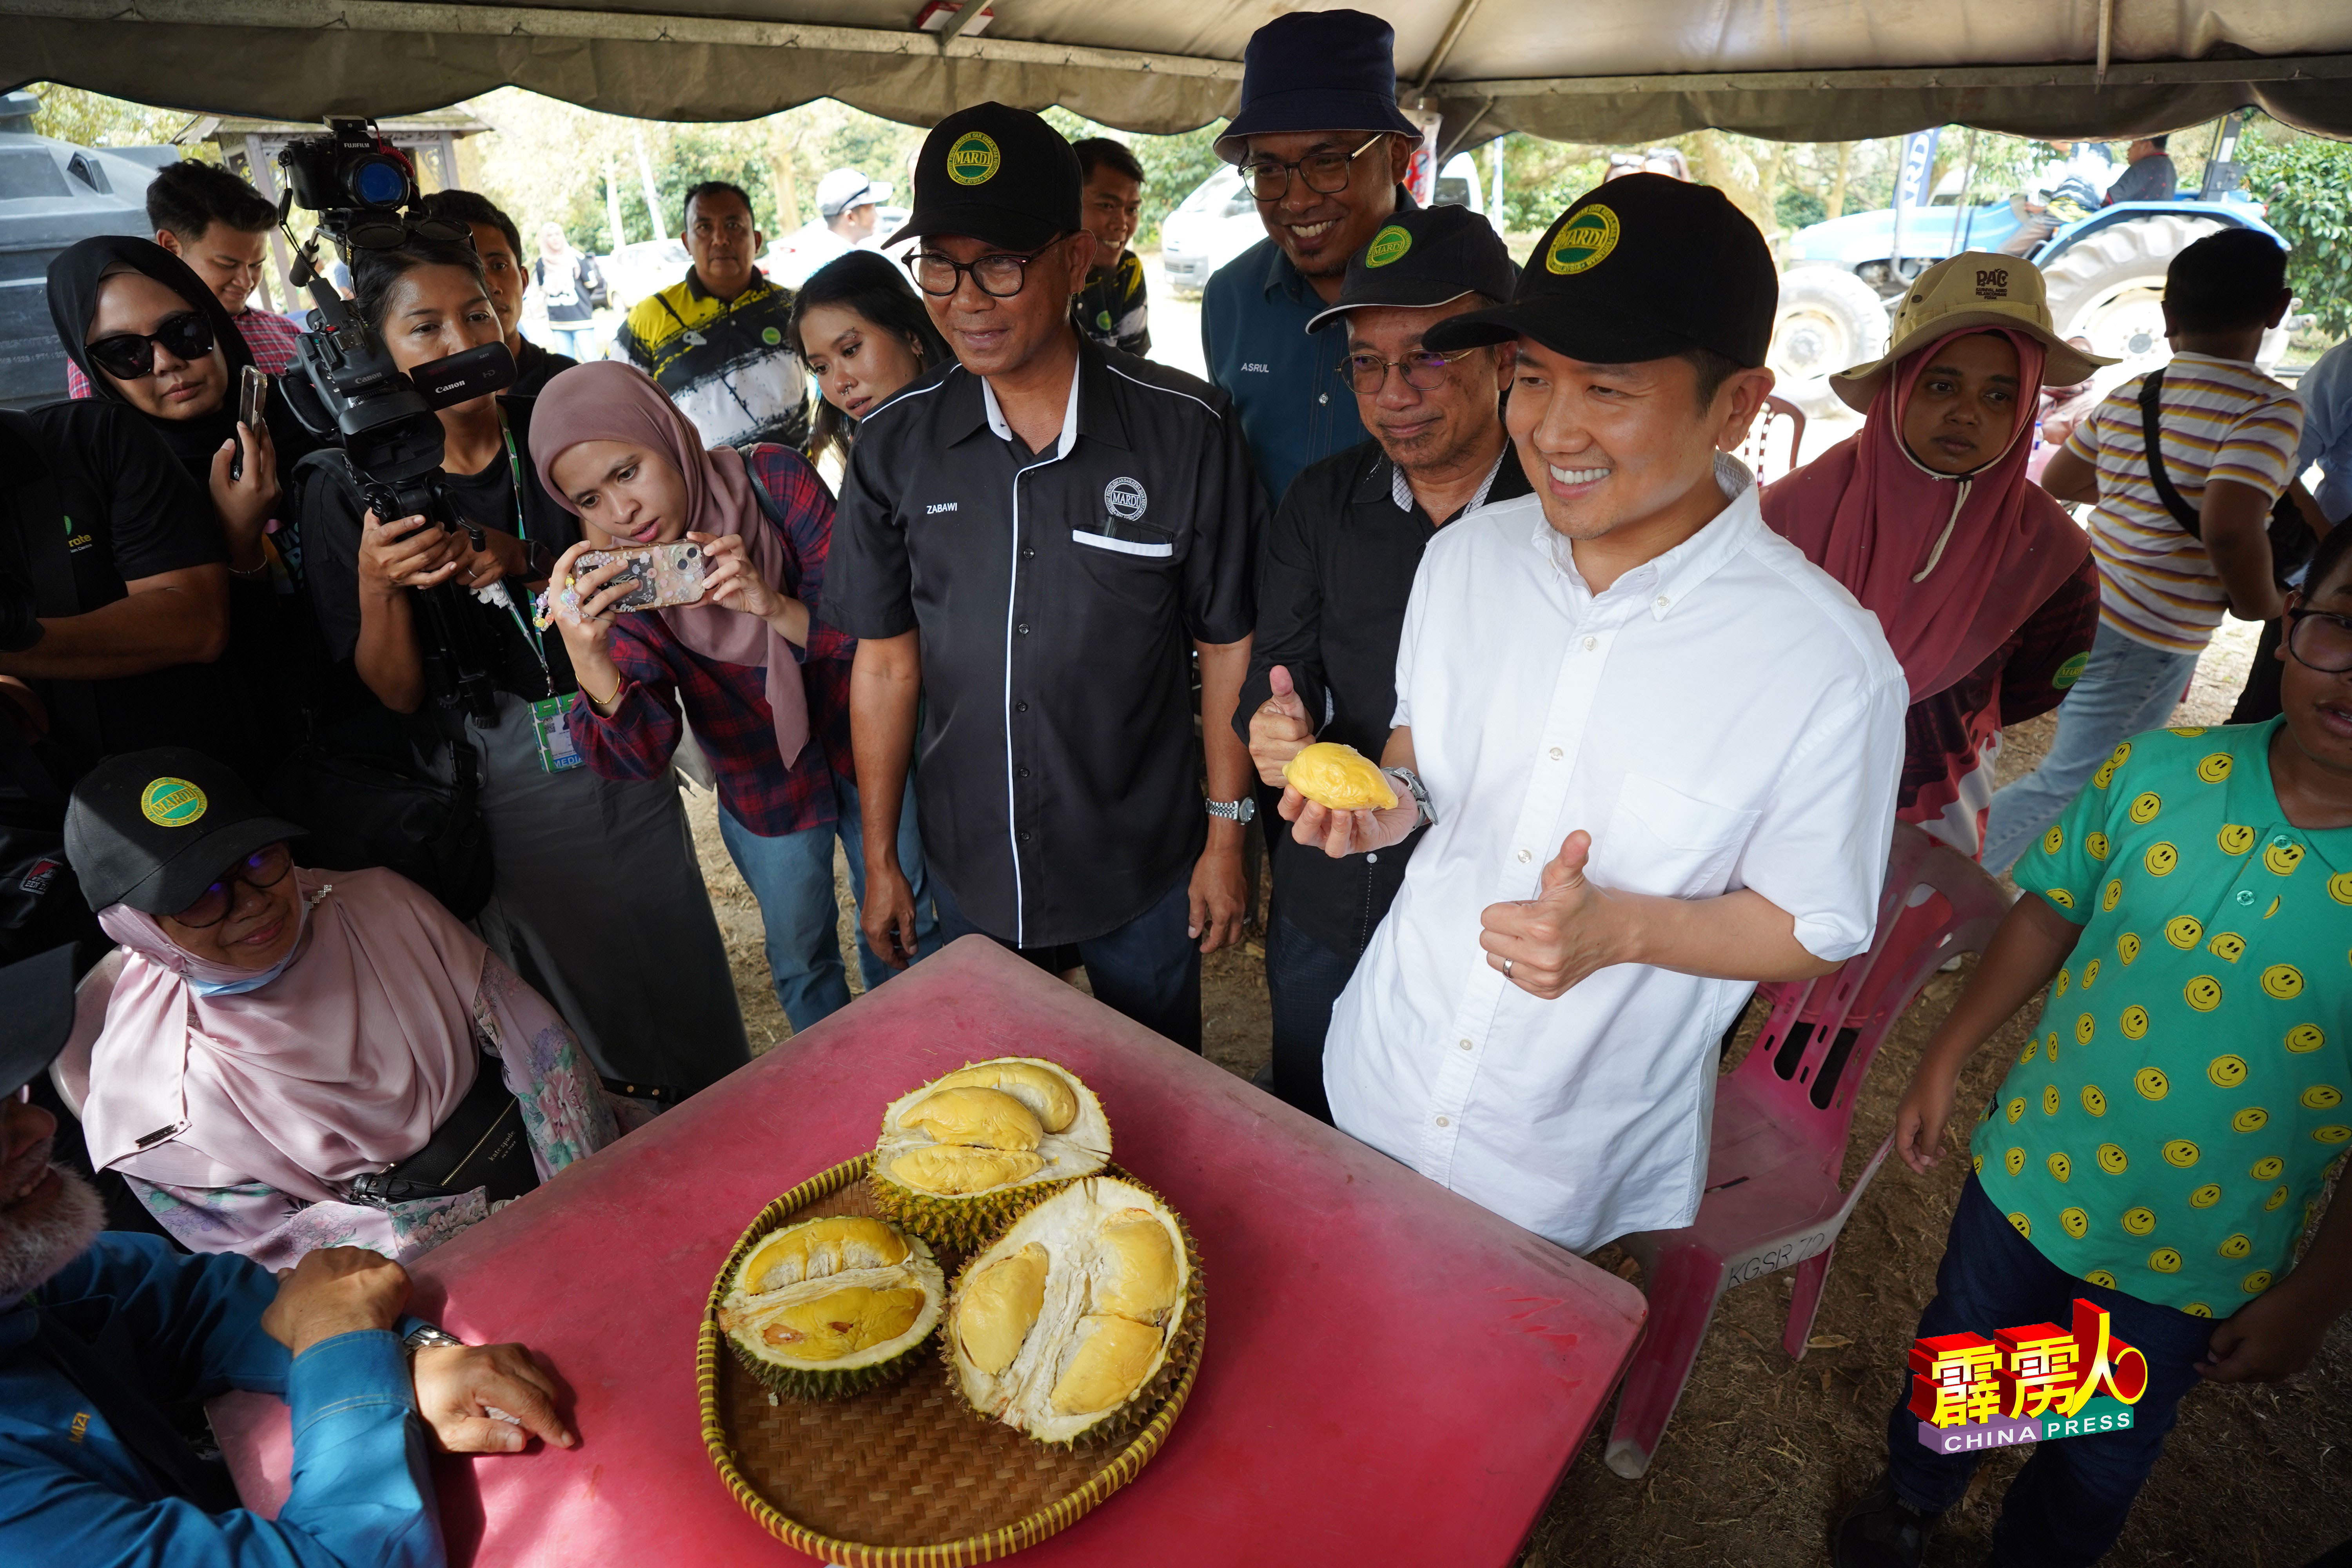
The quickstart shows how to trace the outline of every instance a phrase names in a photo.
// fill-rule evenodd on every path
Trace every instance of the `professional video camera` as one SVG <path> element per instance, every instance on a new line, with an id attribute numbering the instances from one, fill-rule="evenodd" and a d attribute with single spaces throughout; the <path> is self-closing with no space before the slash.
<path id="1" fill-rule="evenodd" d="M 291 142 L 278 154 L 285 179 L 278 222 L 297 254 L 291 280 L 315 301 L 298 345 L 300 376 L 286 378 L 280 389 L 295 416 L 311 433 L 341 446 L 366 505 L 384 521 L 419 515 L 450 531 L 464 529 L 478 550 L 486 543 L 480 527 L 457 512 L 443 481 L 444 435 L 436 410 L 506 388 L 516 379 L 516 365 L 504 342 L 495 342 L 434 361 L 412 376 L 398 370 L 381 337 L 319 272 L 318 245 L 326 237 L 348 265 L 353 249 L 391 249 L 415 234 L 471 245 L 471 234 L 460 226 L 409 214 L 419 195 L 411 161 L 363 118 L 329 118 L 329 134 Z M 494 713 L 489 660 L 458 628 L 465 619 L 448 615 L 457 589 L 441 587 L 424 594 L 437 631 L 426 658 L 442 662 L 449 690 L 487 722 Z M 287 222 L 295 204 L 319 215 L 319 229 L 306 241 L 297 240 Z M 493 584 L 488 596 L 504 603 L 504 586 Z"/>

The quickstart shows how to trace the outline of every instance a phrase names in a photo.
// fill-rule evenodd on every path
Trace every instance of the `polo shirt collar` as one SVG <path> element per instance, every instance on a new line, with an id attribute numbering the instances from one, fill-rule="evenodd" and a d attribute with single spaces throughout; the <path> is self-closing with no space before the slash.
<path id="1" fill-rule="evenodd" d="M 1696 534 L 1679 545 L 1622 575 L 1607 593 L 1638 592 L 1652 595 L 1651 617 L 1661 622 L 1706 581 L 1747 548 L 1764 526 L 1760 510 L 1760 490 L 1748 469 L 1734 457 L 1719 452 L 1714 458 L 1715 479 L 1730 503 Z M 1575 567 L 1569 542 L 1550 527 L 1538 504 L 1530 544 L 1581 588 L 1587 586 Z"/>
<path id="2" fill-rule="evenodd" d="M 1109 373 L 1099 349 L 1081 334 L 1074 364 L 1063 427 L 1051 458 L 1067 457 L 1080 435 L 1127 449 L 1130 446 L 1126 428 L 1108 384 Z M 986 377 L 973 377 L 981 385 L 979 416 L 966 430 L 983 421 L 993 435 L 1007 442 L 1014 437 Z"/>
<path id="3" fill-rule="evenodd" d="M 1514 455 L 1513 444 L 1507 440 L 1494 463 L 1490 467 L 1477 489 L 1458 514 L 1458 518 L 1465 518 L 1480 510 L 1486 503 L 1504 461 Z M 1383 455 L 1382 461 L 1388 465 L 1391 500 L 1399 510 L 1410 513 L 1419 505 L 1408 479 L 1400 467 Z"/>
<path id="4" fill-rule="evenodd" d="M 696 300 L 716 299 L 715 295 L 702 284 L 697 268 L 690 264 L 686 281 L 690 298 Z M 744 289 L 734 298 L 740 300 L 757 290 L 765 281 L 763 274 L 755 265 L 751 270 L 751 276 Z M 735 301 L 730 300 L 723 302 L 731 306 Z"/>

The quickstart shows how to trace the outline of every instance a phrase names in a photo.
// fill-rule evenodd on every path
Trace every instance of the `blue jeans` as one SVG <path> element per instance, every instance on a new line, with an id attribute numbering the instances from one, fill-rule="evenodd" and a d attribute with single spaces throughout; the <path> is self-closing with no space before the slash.
<path id="1" fill-rule="evenodd" d="M 2086 781 L 2125 739 L 2162 725 L 2179 701 L 2197 667 L 2199 655 L 2152 647 L 2102 623 L 2097 632 L 2087 668 L 2057 709 L 2056 736 L 2039 768 L 1997 791 L 1990 805 L 1982 863 L 1989 874 L 2000 875 L 2059 817 Z"/>
<path id="2" fill-rule="evenodd" d="M 1326 947 L 1286 920 L 1277 901 L 1271 913 L 1265 939 L 1265 978 L 1270 999 L 1273 1052 L 1273 1086 L 1276 1096 L 1293 1107 L 1327 1123 L 1333 1121 L 1323 1081 L 1323 1056 L 1332 1009 L 1360 959 L 1360 952 L 1348 955 Z"/>
<path id="3" fill-rule="evenodd" d="M 1917 1337 L 1971 1331 L 1990 1338 L 2000 1330 L 2042 1322 L 2068 1325 L 2077 1296 L 2110 1311 L 2115 1336 L 2144 1352 L 2150 1379 L 2127 1430 L 2042 1442 L 2009 1489 L 1993 1534 L 1994 1560 L 2006 1568 L 2086 1568 L 2105 1555 L 2121 1533 L 2131 1506 L 2158 1458 L 2184 1394 L 2201 1381 L 2193 1365 L 2205 1355 L 2216 1322 L 2072 1277 L 2051 1263 L 2010 1225 L 1972 1174 L 1965 1185 L 1937 1277 L 1937 1291 L 1918 1321 Z M 1907 1379 L 1888 1424 L 1890 1480 L 1898 1498 L 1916 1510 L 1937 1514 L 1959 1500 L 1983 1452 L 1944 1455 L 1921 1444 Z"/>
<path id="4" fill-rule="evenodd" d="M 543 329 L 544 346 L 555 353 L 569 356 L 583 363 L 604 358 L 597 335 L 592 323 L 583 321 L 575 323 L 549 322 Z"/>
<path id="5" fill-rule="evenodd" d="M 1096 1000 L 1197 1054 L 1202 1049 L 1199 939 L 1188 935 L 1190 868 L 1167 892 L 1141 914 L 1104 934 L 1074 943 Z M 979 931 L 1048 971 L 1055 970 L 1056 948 L 1022 949 L 966 920 L 944 881 L 933 885 L 942 943 Z"/>
<path id="6" fill-rule="evenodd" d="M 858 791 L 855 784 L 836 778 L 834 784 L 838 820 L 834 824 L 769 838 L 753 833 L 720 805 L 721 840 L 760 904 L 774 993 L 794 1031 L 805 1029 L 850 1002 L 837 934 L 833 843 L 839 837 L 850 869 L 854 898 L 862 910 L 865 883 Z M 901 810 L 898 853 L 917 908 L 917 954 L 927 957 L 941 944 L 916 822 L 910 779 Z M 896 972 L 872 952 L 860 930 L 856 944 L 864 990 L 872 991 Z"/>

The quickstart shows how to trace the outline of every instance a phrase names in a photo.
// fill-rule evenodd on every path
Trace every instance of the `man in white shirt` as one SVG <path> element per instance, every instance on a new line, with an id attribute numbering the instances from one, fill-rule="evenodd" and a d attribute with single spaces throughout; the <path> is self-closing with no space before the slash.
<path id="1" fill-rule="evenodd" d="M 1717 191 L 1642 173 L 1588 194 L 1544 236 L 1509 305 L 1447 319 L 1425 335 L 1431 351 L 1517 342 L 1507 424 L 1535 494 L 1465 518 L 1431 542 L 1416 577 L 1398 658 L 1396 724 L 1383 754 L 1401 802 L 1390 811 L 1329 812 L 1286 789 L 1281 810 L 1299 841 L 1338 854 L 1381 851 L 1429 820 L 1398 898 L 1333 1012 L 1325 1081 L 1337 1125 L 1508 1218 L 1579 1251 L 1628 1232 L 1690 1224 L 1704 1185 L 1717 1042 L 1756 984 L 1824 974 L 1869 943 L 1893 818 L 1908 689 L 1873 616 L 1762 522 L 1751 477 L 1730 458 L 1773 382 L 1764 363 L 1778 288 L 1765 240 Z"/>
<path id="2" fill-rule="evenodd" d="M 856 248 L 873 248 L 878 223 L 878 204 L 889 198 L 889 187 L 875 185 L 860 170 L 839 168 L 829 172 L 819 183 L 816 195 L 819 215 L 777 246 L 769 274 L 784 287 L 797 290 L 820 268 Z"/>

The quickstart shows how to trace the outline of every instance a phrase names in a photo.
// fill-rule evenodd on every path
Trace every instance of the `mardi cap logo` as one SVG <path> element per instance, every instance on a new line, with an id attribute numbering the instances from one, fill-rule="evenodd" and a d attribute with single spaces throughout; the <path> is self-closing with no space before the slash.
<path id="1" fill-rule="evenodd" d="M 188 826 L 202 818 L 209 802 L 204 791 L 194 783 L 176 777 L 163 775 L 147 784 L 140 797 L 141 813 L 152 823 L 167 828 Z"/>
<path id="2" fill-rule="evenodd" d="M 948 151 L 945 160 L 946 171 L 951 180 L 960 184 L 975 185 L 985 183 L 998 172 L 1002 163 L 1001 151 L 992 138 L 982 132 L 971 132 L 958 138 Z"/>
<path id="3" fill-rule="evenodd" d="M 1367 267 L 1377 268 L 1388 265 L 1402 258 L 1411 249 L 1412 235 L 1401 226 L 1391 225 L 1381 230 L 1368 246 L 1365 258 Z"/>
<path id="4" fill-rule="evenodd" d="M 1616 248 L 1621 234 L 1619 219 L 1610 207 L 1597 203 L 1572 215 L 1558 231 L 1544 258 L 1547 269 L 1558 275 L 1570 276 L 1585 271 L 1606 258 Z"/>

